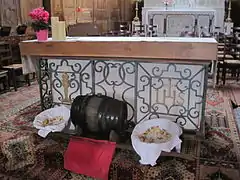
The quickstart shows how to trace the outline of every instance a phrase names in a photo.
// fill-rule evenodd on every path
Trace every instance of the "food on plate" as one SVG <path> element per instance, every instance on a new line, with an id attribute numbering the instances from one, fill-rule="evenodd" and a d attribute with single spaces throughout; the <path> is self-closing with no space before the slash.
<path id="1" fill-rule="evenodd" d="M 170 140 L 172 136 L 170 133 L 169 133 L 164 129 L 162 129 L 158 126 L 154 126 L 148 129 L 143 133 L 138 136 L 141 141 L 147 143 L 164 143 Z"/>
<path id="2" fill-rule="evenodd" d="M 42 126 L 45 126 L 43 127 L 47 126 L 57 124 L 62 121 L 63 121 L 63 117 L 61 116 L 55 116 L 57 117 L 49 118 L 45 119 L 42 123 Z"/>

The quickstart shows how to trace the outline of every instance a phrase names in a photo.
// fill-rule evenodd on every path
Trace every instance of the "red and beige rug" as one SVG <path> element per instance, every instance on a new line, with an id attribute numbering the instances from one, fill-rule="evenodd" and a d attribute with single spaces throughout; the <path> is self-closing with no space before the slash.
<path id="1" fill-rule="evenodd" d="M 37 102 L 39 102 L 40 98 L 39 91 L 39 86 L 37 82 L 38 81 L 35 81 L 31 83 L 31 86 L 24 86 L 17 89 L 19 90 L 15 92 L 15 91 L 8 92 L 0 95 L 0 118 L 3 117 L 8 117 L 31 105 Z"/>
<path id="2" fill-rule="evenodd" d="M 192 139 L 186 139 L 183 144 L 182 152 L 194 158 L 184 159 L 173 157 L 160 157 L 158 166 L 154 167 L 144 166 L 139 165 L 138 161 L 139 157 L 134 152 L 127 150 L 117 149 L 110 170 L 109 179 L 118 180 L 148 180 L 152 179 L 161 180 L 195 180 L 239 180 L 239 157 L 240 143 L 232 110 L 227 93 L 217 90 L 209 89 L 207 95 L 206 118 L 206 139 L 199 141 Z M 40 111 L 39 103 L 35 103 L 30 106 L 19 111 L 19 112 L 7 117 L 5 121 L 1 123 L 0 130 L 0 140 L 1 144 L 0 161 L 0 179 L 9 180 L 35 180 L 39 179 L 64 180 L 83 180 L 92 178 L 74 174 L 63 169 L 63 154 L 66 148 L 68 142 L 67 138 L 50 138 L 42 139 L 36 135 L 36 131 L 32 126 L 32 122 L 34 118 Z"/>

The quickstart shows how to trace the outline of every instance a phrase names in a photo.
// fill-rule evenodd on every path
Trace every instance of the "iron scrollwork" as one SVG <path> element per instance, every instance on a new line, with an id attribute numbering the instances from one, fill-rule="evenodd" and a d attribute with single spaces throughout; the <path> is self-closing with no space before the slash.
<path id="1" fill-rule="evenodd" d="M 78 95 L 95 94 L 101 94 L 125 101 L 128 105 L 128 109 L 129 115 L 128 120 L 138 123 L 146 119 L 158 118 L 164 116 L 173 117 L 175 122 L 184 127 L 198 129 L 203 114 L 204 100 L 204 94 L 206 86 L 206 70 L 205 66 L 199 65 L 189 65 L 166 63 L 148 63 L 133 61 L 112 61 L 102 60 L 60 59 L 40 60 L 40 86 L 43 109 L 49 108 L 56 104 L 71 104 L 72 100 Z"/>
<path id="2" fill-rule="evenodd" d="M 94 66 L 95 78 L 94 87 L 95 91 L 104 95 L 110 96 L 114 98 L 120 99 L 124 101 L 128 104 L 128 112 L 129 116 L 128 119 L 129 121 L 133 120 L 134 116 L 136 115 L 134 109 L 134 101 L 133 96 L 134 98 L 135 81 L 136 65 L 134 62 L 108 61 L 95 61 Z"/>
<path id="3" fill-rule="evenodd" d="M 138 81 L 139 83 L 137 92 L 138 106 L 138 122 L 147 119 L 158 118 L 164 116 L 170 116 L 174 118 L 177 123 L 184 127 L 190 127 L 194 129 L 199 129 L 199 121 L 201 121 L 201 115 L 204 96 L 204 84 L 205 80 L 203 76 L 205 75 L 205 66 L 193 66 L 189 68 L 183 65 L 169 64 L 161 64 L 161 66 L 157 64 L 153 65 L 154 64 L 149 65 L 149 63 L 138 63 L 139 68 Z"/>
<path id="4" fill-rule="evenodd" d="M 52 90 L 50 82 L 50 77 L 51 75 L 49 71 L 48 64 L 48 59 L 46 59 L 40 58 L 38 62 L 39 74 L 39 78 L 40 94 L 41 104 L 42 110 L 48 109 L 52 107 L 53 105 Z"/>
<path id="5" fill-rule="evenodd" d="M 51 59 L 49 63 L 49 70 L 53 76 L 52 83 L 52 88 L 54 92 L 54 94 L 53 99 L 59 103 L 67 104 L 71 104 L 71 103 L 76 96 L 80 94 L 91 94 L 93 91 L 92 87 L 92 83 L 91 76 L 92 78 L 91 69 L 90 71 L 92 62 L 91 61 L 87 61 L 63 59 Z"/>

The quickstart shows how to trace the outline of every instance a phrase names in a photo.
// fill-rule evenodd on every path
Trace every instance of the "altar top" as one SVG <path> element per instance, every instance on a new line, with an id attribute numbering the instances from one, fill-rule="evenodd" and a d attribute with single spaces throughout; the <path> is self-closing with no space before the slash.
<path id="1" fill-rule="evenodd" d="M 52 38 L 49 38 L 48 41 L 44 41 L 47 42 L 173 42 L 192 43 L 212 43 L 216 44 L 218 42 L 213 38 L 199 38 L 193 37 L 195 38 L 187 37 L 107 37 L 95 36 L 91 37 L 89 36 L 87 37 L 67 37 L 67 39 L 63 41 L 53 41 Z M 36 40 L 25 40 L 27 41 L 22 41 L 25 42 L 39 42 Z"/>
<path id="2" fill-rule="evenodd" d="M 192 13 L 201 12 L 208 12 L 206 13 L 212 12 L 212 13 L 216 11 L 216 10 L 212 8 L 213 9 L 209 8 L 180 8 L 168 7 L 167 9 L 164 7 L 143 7 L 143 10 L 147 10 L 149 12 L 153 11 L 156 12 L 154 11 L 167 12 L 185 12 L 189 13 L 194 12 Z"/>
<path id="3" fill-rule="evenodd" d="M 217 41 L 213 38 L 191 38 L 169 37 L 99 37 L 69 37 L 64 41 L 54 41 L 50 39 L 44 42 L 40 42 L 36 40 L 24 41 L 20 43 L 21 55 L 26 56 L 63 57 L 86 57 L 90 58 L 129 59 L 143 59 L 147 61 L 158 61 L 167 60 L 182 61 L 189 60 L 201 62 L 207 61 L 216 60 L 217 54 Z"/>

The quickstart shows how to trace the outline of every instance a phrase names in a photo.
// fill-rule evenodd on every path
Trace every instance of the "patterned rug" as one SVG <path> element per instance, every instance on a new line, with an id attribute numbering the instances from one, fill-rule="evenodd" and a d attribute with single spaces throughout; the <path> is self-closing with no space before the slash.
<path id="1" fill-rule="evenodd" d="M 239 180 L 239 158 L 240 142 L 231 106 L 229 100 L 221 91 L 209 89 L 207 95 L 206 118 L 206 138 L 199 141 L 193 138 L 189 138 L 184 139 L 181 152 L 186 155 L 186 158 L 172 157 L 163 157 L 159 158 L 158 165 L 154 167 L 147 166 L 143 166 L 138 163 L 139 158 L 135 152 L 123 149 L 117 149 L 110 168 L 109 179 L 116 180 L 196 180 Z M 63 154 L 68 143 L 68 138 L 59 136 L 57 137 L 50 136 L 44 140 L 36 135 L 36 131 L 32 126 L 32 122 L 34 118 L 40 111 L 40 105 L 36 103 L 22 110 L 18 113 L 7 118 L 7 121 L 1 124 L 0 131 L 1 152 L 0 155 L 0 179 L 7 180 L 39 180 L 44 179 L 55 180 L 83 180 L 91 178 L 69 172 L 63 169 Z"/>
<path id="2" fill-rule="evenodd" d="M 31 86 L 24 86 L 17 89 L 19 90 L 15 92 L 15 91 L 8 92 L 0 95 L 0 118 L 5 118 L 12 115 L 29 106 L 39 101 L 40 99 L 39 90 L 39 86 L 37 82 L 38 81 L 35 81 L 31 83 Z"/>

